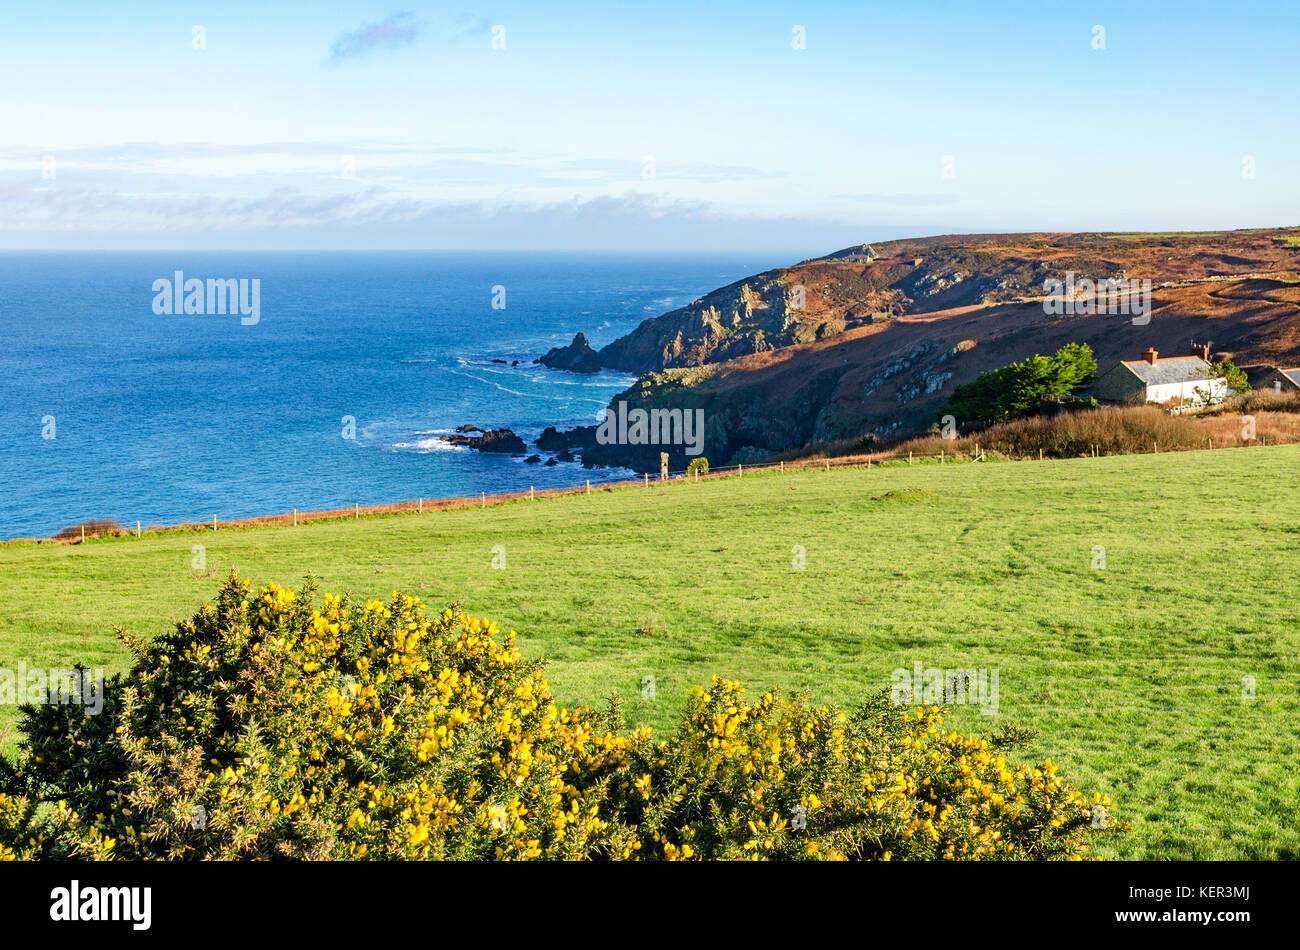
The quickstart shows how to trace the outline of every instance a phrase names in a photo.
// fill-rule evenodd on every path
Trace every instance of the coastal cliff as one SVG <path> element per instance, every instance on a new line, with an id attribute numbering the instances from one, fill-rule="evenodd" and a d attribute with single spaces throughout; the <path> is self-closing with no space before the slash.
<path id="1" fill-rule="evenodd" d="M 1074 342 L 1090 343 L 1100 362 L 1131 357 L 1148 346 L 1177 353 L 1195 340 L 1212 340 L 1216 353 L 1244 364 L 1294 365 L 1300 358 L 1300 232 L 1284 229 L 1155 235 L 1099 234 L 1028 234 L 947 236 L 862 245 L 738 281 L 643 324 L 597 352 L 600 366 L 641 375 L 637 382 L 611 401 L 645 409 L 703 410 L 705 421 L 705 453 L 716 466 L 849 441 L 867 445 L 924 431 L 953 387 L 990 369 Z M 1045 281 L 1071 278 L 1152 280 L 1151 319 L 1138 323 L 1119 313 L 1055 313 L 1043 303 Z M 657 471 L 660 446 L 601 445 L 576 434 L 586 464 L 614 464 Z M 680 446 L 664 446 L 677 470 L 688 460 Z"/>

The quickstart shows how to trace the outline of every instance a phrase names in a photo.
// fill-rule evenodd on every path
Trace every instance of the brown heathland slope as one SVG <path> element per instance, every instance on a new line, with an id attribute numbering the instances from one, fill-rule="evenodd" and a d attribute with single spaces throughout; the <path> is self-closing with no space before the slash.
<path id="1" fill-rule="evenodd" d="M 1094 281 L 1116 278 L 1151 281 L 1153 285 L 1236 276 L 1300 273 L 1300 230 L 1261 230 L 1160 235 L 1043 233 L 998 235 L 948 235 L 857 246 L 790 267 L 768 271 L 715 290 L 685 307 L 648 320 L 599 352 L 604 366 L 637 373 L 705 365 L 834 338 L 844 333 L 907 316 L 948 313 L 961 308 L 1011 304 L 1042 296 L 1047 279 L 1065 280 L 1068 273 Z M 982 313 L 1001 318 L 1000 308 Z"/>
<path id="2" fill-rule="evenodd" d="M 1148 345 L 1167 355 L 1188 353 L 1192 342 L 1209 342 L 1215 359 L 1230 358 L 1240 365 L 1300 365 L 1300 282 L 1288 278 L 1212 279 L 1154 289 L 1149 323 L 1135 326 L 1128 315 L 1051 315 L 1039 301 L 959 307 L 899 317 L 887 322 L 854 328 L 826 339 L 758 353 L 706 367 L 656 374 L 625 394 L 640 405 L 702 407 L 709 421 L 707 451 L 718 463 L 737 457 L 744 460 L 801 446 L 873 434 L 880 438 L 918 433 L 935 421 L 936 411 L 956 385 L 974 379 L 979 373 L 1078 341 L 1091 344 L 1102 367 L 1113 360 L 1137 358 Z"/>

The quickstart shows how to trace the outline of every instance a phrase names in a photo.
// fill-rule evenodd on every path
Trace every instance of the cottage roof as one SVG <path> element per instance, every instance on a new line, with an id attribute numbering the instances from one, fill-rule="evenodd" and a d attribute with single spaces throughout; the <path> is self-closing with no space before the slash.
<path id="1" fill-rule="evenodd" d="M 1300 367 L 1296 368 L 1286 369 L 1279 369 L 1280 373 L 1298 385 L 1300 385 Z"/>
<path id="2" fill-rule="evenodd" d="M 1145 360 L 1121 361 L 1123 365 L 1137 376 L 1145 385 L 1150 386 L 1191 382 L 1203 382 L 1212 376 L 1212 367 L 1206 360 L 1193 356 L 1157 359 L 1153 365 Z"/>

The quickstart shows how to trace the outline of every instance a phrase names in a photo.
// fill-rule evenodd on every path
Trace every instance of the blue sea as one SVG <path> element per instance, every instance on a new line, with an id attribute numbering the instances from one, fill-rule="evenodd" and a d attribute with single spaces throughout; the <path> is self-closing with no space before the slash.
<path id="1" fill-rule="evenodd" d="M 530 443 L 545 426 L 587 424 L 632 378 L 605 372 L 587 377 L 546 369 L 532 360 L 582 330 L 596 347 L 721 285 L 799 257 L 400 252 L 312 253 L 16 252 L 0 254 L 0 538 L 48 536 L 88 519 L 109 518 L 131 527 L 313 510 L 570 485 L 626 477 L 626 472 L 563 463 L 549 468 L 512 457 L 447 446 L 436 438 L 462 424 L 512 429 Z M 154 282 L 180 271 L 188 278 L 259 280 L 259 320 L 247 326 L 238 314 L 156 314 Z M 504 288 L 504 308 L 493 308 L 494 288 Z"/>

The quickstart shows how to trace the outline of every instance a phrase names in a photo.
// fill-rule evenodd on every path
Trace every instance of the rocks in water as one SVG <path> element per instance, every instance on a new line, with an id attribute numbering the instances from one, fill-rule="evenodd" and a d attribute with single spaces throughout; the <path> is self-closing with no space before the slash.
<path id="1" fill-rule="evenodd" d="M 525 442 L 509 429 L 484 430 L 472 425 L 457 426 L 456 434 L 439 436 L 442 441 L 475 449 L 481 451 L 514 454 L 523 454 L 526 448 Z M 473 436 L 469 433 L 480 433 Z"/>
<path id="2" fill-rule="evenodd" d="M 559 432 L 554 426 L 547 426 L 535 441 L 538 448 L 548 451 L 554 451 L 566 448 L 568 444 L 564 435 Z"/>
<path id="3" fill-rule="evenodd" d="M 603 443 L 597 438 L 598 426 L 578 426 L 565 432 L 548 426 L 536 440 L 538 450 L 555 453 L 554 462 L 579 462 L 578 455 L 584 468 L 610 467 L 628 468 L 636 472 L 658 473 L 660 468 L 660 452 L 667 451 L 670 455 L 670 468 L 680 471 L 689 463 L 691 456 L 685 455 L 685 446 L 672 444 L 643 444 Z"/>
<path id="4" fill-rule="evenodd" d="M 523 439 L 508 429 L 502 429 L 484 432 L 479 438 L 479 448 L 483 451 L 505 452 L 516 454 L 524 452 L 526 447 Z"/>
<path id="5" fill-rule="evenodd" d="M 456 426 L 453 434 L 446 434 L 439 436 L 442 441 L 483 451 L 525 456 L 528 444 L 510 429 L 485 430 L 472 424 Z M 543 451 L 558 453 L 553 457 L 547 458 L 544 463 L 548 467 L 564 462 L 575 462 L 575 457 L 571 449 L 580 448 L 594 440 L 595 427 L 585 427 L 562 433 L 549 426 L 537 440 L 537 448 Z M 543 459 L 540 454 L 530 454 L 523 460 L 528 464 L 543 464 Z"/>
<path id="6" fill-rule="evenodd" d="M 582 332 L 578 332 L 569 346 L 553 348 L 535 361 L 551 368 L 562 369 L 573 372 L 588 374 L 598 372 L 601 368 L 600 360 L 596 351 L 591 348 Z"/>
<path id="7" fill-rule="evenodd" d="M 494 358 L 491 359 L 491 363 L 504 365 L 508 362 L 506 360 L 498 358 Z"/>
<path id="8" fill-rule="evenodd" d="M 580 448 L 594 440 L 596 426 L 578 427 L 562 433 L 553 426 L 547 426 L 536 440 L 537 447 L 543 451 L 558 452 Z"/>

